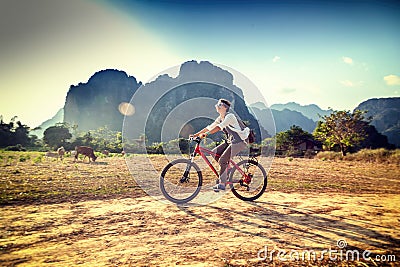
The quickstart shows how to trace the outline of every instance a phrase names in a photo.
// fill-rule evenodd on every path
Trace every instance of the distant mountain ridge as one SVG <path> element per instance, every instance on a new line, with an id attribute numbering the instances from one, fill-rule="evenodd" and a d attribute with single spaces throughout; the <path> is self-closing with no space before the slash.
<path id="1" fill-rule="evenodd" d="M 30 132 L 30 134 L 35 135 L 39 138 L 42 138 L 43 136 L 44 131 L 49 127 L 56 125 L 58 123 L 62 123 L 64 119 L 64 109 L 62 108 L 57 111 L 57 112 L 52 118 L 47 120 L 42 123 L 37 127 Z"/>
<path id="2" fill-rule="evenodd" d="M 272 113 L 275 123 L 276 133 L 288 130 L 291 126 L 295 125 L 299 126 L 304 130 L 311 133 L 313 132 L 316 126 L 316 122 L 311 119 L 306 117 L 300 112 L 292 110 L 286 109 L 280 110 L 276 110 L 271 108 L 270 110 Z M 263 122 L 266 121 L 263 116 L 269 111 L 264 104 L 260 103 L 255 103 L 250 106 L 252 111 L 260 122 L 264 127 Z"/>
<path id="3" fill-rule="evenodd" d="M 293 102 L 288 102 L 290 103 L 282 104 L 273 104 L 270 108 L 274 110 L 282 111 L 286 109 L 299 112 L 308 118 L 316 122 L 320 120 L 320 116 L 330 115 L 328 114 L 332 113 L 328 110 L 324 110 L 315 104 L 303 105 Z"/>
<path id="4" fill-rule="evenodd" d="M 275 120 L 276 130 L 276 132 L 280 132 L 288 130 L 291 126 L 295 125 L 299 126 L 304 130 L 310 133 L 312 133 L 313 132 L 315 128 L 317 123 L 311 119 L 310 119 L 305 116 L 300 112 L 286 109 L 280 110 L 271 109 Z"/>
<path id="5" fill-rule="evenodd" d="M 276 132 L 280 132 L 289 130 L 292 125 L 300 126 L 304 130 L 311 133 L 313 132 L 317 124 L 317 121 L 321 118 L 317 115 L 320 114 L 321 116 L 330 114 L 330 111 L 326 110 L 323 110 L 316 105 L 315 104 L 303 106 L 299 104 L 294 102 L 290 102 L 286 104 L 273 104 L 269 109 L 262 102 L 257 102 L 250 105 L 252 110 L 256 114 L 257 118 L 262 118 L 262 113 L 270 109 L 273 115 L 275 123 L 276 128 Z"/>
<path id="6" fill-rule="evenodd" d="M 400 97 L 393 97 L 391 98 L 379 98 L 369 99 L 359 104 L 355 109 L 364 110 L 368 111 L 367 116 L 372 116 L 371 125 L 375 126 L 378 132 L 382 134 L 387 136 L 389 143 L 393 144 L 398 147 L 400 147 Z"/>

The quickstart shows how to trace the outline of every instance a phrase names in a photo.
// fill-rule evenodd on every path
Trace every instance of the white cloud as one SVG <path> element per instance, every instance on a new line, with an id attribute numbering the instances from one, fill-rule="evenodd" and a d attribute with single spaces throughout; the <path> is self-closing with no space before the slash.
<path id="1" fill-rule="evenodd" d="M 275 63 L 281 59 L 279 56 L 275 56 L 272 60 L 273 63 Z"/>
<path id="2" fill-rule="evenodd" d="M 343 56 L 342 59 L 344 63 L 351 65 L 353 65 L 354 62 L 352 58 Z"/>
<path id="3" fill-rule="evenodd" d="M 400 85 L 400 77 L 396 75 L 388 75 L 383 78 L 387 85 L 391 86 Z"/>
<path id="4" fill-rule="evenodd" d="M 340 83 L 346 87 L 358 87 L 363 85 L 363 81 L 353 82 L 349 80 L 343 80 L 345 81 L 340 81 Z"/>
<path id="5" fill-rule="evenodd" d="M 348 80 L 344 80 L 346 81 L 340 81 L 340 83 L 346 87 L 353 87 L 354 86 L 352 82 Z"/>

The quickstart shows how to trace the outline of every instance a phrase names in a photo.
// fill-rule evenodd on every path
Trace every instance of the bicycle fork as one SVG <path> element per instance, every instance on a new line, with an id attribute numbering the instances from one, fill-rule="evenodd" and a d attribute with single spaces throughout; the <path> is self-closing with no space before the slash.
<path id="1" fill-rule="evenodd" d="M 189 182 L 190 176 L 190 170 L 192 166 L 193 158 L 190 163 L 190 164 L 187 165 L 182 177 L 181 176 L 180 183 L 182 183 Z"/>

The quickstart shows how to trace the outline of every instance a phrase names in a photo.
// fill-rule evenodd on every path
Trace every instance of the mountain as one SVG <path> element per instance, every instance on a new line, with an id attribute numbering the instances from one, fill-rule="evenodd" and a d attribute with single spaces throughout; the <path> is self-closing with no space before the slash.
<path id="1" fill-rule="evenodd" d="M 266 105 L 262 102 L 256 102 L 252 104 L 251 103 L 250 107 L 260 109 L 258 110 L 268 109 Z"/>
<path id="2" fill-rule="evenodd" d="M 308 118 L 316 122 L 320 120 L 319 114 L 321 116 L 330 115 L 330 111 L 321 109 L 320 107 L 314 104 L 306 105 L 304 105 L 304 106 L 294 102 L 288 102 L 290 103 L 282 104 L 273 104 L 270 108 L 274 110 L 282 111 L 286 109 L 299 112 Z"/>
<path id="3" fill-rule="evenodd" d="M 398 147 L 400 147 L 400 97 L 394 97 L 392 98 L 388 98 L 370 99 L 363 102 L 358 105 L 355 109 L 368 111 L 366 117 L 372 116 L 371 125 L 374 125 L 378 132 L 382 134 L 387 136 L 389 143 L 393 144 Z"/>
<path id="4" fill-rule="evenodd" d="M 371 142 L 376 143 L 385 143 L 381 140 L 377 141 L 381 134 L 387 137 L 388 142 L 400 148 L 400 97 L 396 98 L 388 98 L 370 99 L 365 101 L 358 105 L 355 109 L 364 110 L 368 111 L 366 117 L 372 116 L 371 124 L 376 128 L 376 132 L 374 129 L 369 129 Z M 306 131 L 312 133 L 316 126 L 316 123 L 319 119 L 318 113 L 322 116 L 329 115 L 331 111 L 327 110 L 323 110 L 314 104 L 303 106 L 294 102 L 290 102 L 286 104 L 275 104 L 270 107 L 275 121 L 276 128 L 276 132 L 286 131 L 293 125 L 299 126 Z M 269 112 L 267 107 L 262 102 L 251 104 L 251 109 L 257 118 L 262 118 L 264 114 Z"/>
<path id="5" fill-rule="evenodd" d="M 191 133 L 197 132 L 212 122 L 218 115 L 214 106 L 219 98 L 224 98 L 228 100 L 232 103 L 231 112 L 236 113 L 242 120 L 247 122 L 251 128 L 255 129 L 257 138 L 268 136 L 264 129 L 260 128 L 258 122 L 249 111 L 244 101 L 243 91 L 233 83 L 233 74 L 206 61 L 199 62 L 195 61 L 191 61 L 181 64 L 178 76 L 174 78 L 166 74 L 159 76 L 153 81 L 144 85 L 134 96 L 132 100 L 132 104 L 136 110 L 141 110 L 140 114 L 125 117 L 123 135 L 127 138 L 137 138 L 144 132 L 149 143 L 164 141 L 181 137 L 186 137 Z"/>
<path id="6" fill-rule="evenodd" d="M 121 104 L 129 102 L 132 96 L 141 85 L 134 76 L 129 76 L 123 71 L 107 69 L 97 72 L 89 79 L 87 83 L 80 83 L 76 86 L 72 85 L 67 94 L 64 109 L 64 121 L 72 125 L 78 125 L 78 131 L 87 131 L 96 129 L 103 126 L 107 125 L 110 130 L 121 131 L 124 115 L 121 113 L 119 108 Z"/>
<path id="7" fill-rule="evenodd" d="M 286 104 L 273 104 L 269 109 L 261 102 L 257 102 L 250 105 L 251 109 L 255 114 L 257 118 L 262 118 L 266 114 L 272 112 L 275 123 L 276 133 L 284 131 L 289 130 L 291 126 L 295 125 L 300 127 L 307 132 L 312 133 L 316 126 L 316 122 L 320 119 L 319 115 L 323 116 L 331 114 L 329 110 L 323 110 L 315 104 L 306 105 L 304 106 L 294 102 L 290 102 Z M 261 124 L 265 127 L 262 120 L 260 120 Z"/>
<path id="8" fill-rule="evenodd" d="M 312 133 L 314 130 L 316 126 L 316 122 L 308 118 L 301 113 L 296 111 L 285 109 L 281 111 L 272 109 L 272 113 L 274 117 L 275 121 L 276 129 L 276 133 L 290 129 L 290 127 L 294 125 L 299 126 L 304 130 L 310 133 Z"/>
<path id="9" fill-rule="evenodd" d="M 48 127 L 56 125 L 58 123 L 62 123 L 64 118 L 64 112 L 63 108 L 62 108 L 58 110 L 58 111 L 51 119 L 47 120 L 31 131 L 30 134 L 35 135 L 39 138 L 42 138 L 44 132 Z"/>
<path id="10" fill-rule="evenodd" d="M 289 128 L 294 125 L 299 126 L 304 130 L 312 134 L 316 126 L 316 122 L 308 118 L 299 112 L 287 109 L 280 110 L 276 110 L 271 108 L 271 110 L 275 123 L 276 133 L 277 133 L 291 129 Z M 271 112 L 266 108 L 261 108 L 266 106 L 257 103 L 256 105 L 252 104 L 251 109 L 254 114 L 264 128 L 268 127 L 262 122 L 266 121 L 263 117 Z"/>
<path id="11" fill-rule="evenodd" d="M 132 76 L 128 76 L 125 72 L 117 70 L 105 70 L 95 73 L 87 82 L 76 85 L 72 85 L 68 91 L 64 107 L 64 121 L 72 125 L 78 125 L 78 131 L 86 132 L 107 125 L 110 130 L 119 131 L 123 130 L 124 137 L 136 139 L 145 133 L 146 139 L 149 143 L 165 141 L 165 138 L 174 139 L 180 136 L 187 137 L 189 133 L 193 133 L 203 128 L 215 119 L 218 115 L 214 106 L 219 98 L 225 98 L 232 102 L 232 112 L 236 113 L 240 118 L 248 123 L 256 130 L 256 137 L 267 136 L 265 130 L 259 127 L 258 123 L 245 105 L 243 91 L 233 84 L 233 74 L 206 61 L 201 62 L 189 61 L 181 64 L 178 76 L 174 78 L 166 74 L 161 75 L 153 81 L 143 85 Z M 132 109 L 132 113 L 124 117 L 121 105 Z M 186 105 L 186 110 L 175 113 Z M 182 120 L 182 116 L 187 116 L 186 120 Z"/>

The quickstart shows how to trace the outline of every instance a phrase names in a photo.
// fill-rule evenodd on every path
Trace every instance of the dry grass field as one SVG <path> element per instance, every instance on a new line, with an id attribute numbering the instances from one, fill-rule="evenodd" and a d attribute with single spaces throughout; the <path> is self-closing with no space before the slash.
<path id="1" fill-rule="evenodd" d="M 98 158 L 95 163 L 75 162 L 69 157 L 63 160 L 47 159 L 37 152 L 0 152 L 0 266 L 249 266 L 400 266 L 400 168 L 399 164 L 377 163 L 367 163 L 356 161 L 335 161 L 316 159 L 301 159 L 275 158 L 269 173 L 269 182 L 266 193 L 257 201 L 249 203 L 238 200 L 230 192 L 208 205 L 191 205 L 179 206 L 163 203 L 148 195 L 136 184 L 135 178 L 154 180 L 158 179 L 152 172 L 143 167 L 143 156 L 135 155 L 128 159 L 139 170 L 134 178 L 129 171 L 124 158 L 119 156 Z M 152 156 L 152 161 L 158 171 L 167 161 L 159 156 Z"/>

